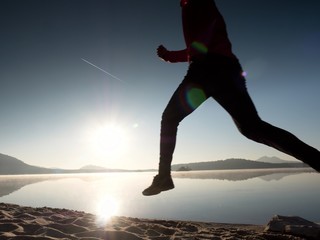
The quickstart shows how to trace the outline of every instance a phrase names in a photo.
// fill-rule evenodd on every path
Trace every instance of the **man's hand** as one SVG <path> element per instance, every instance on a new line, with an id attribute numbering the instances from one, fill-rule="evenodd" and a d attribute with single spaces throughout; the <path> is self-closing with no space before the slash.
<path id="1" fill-rule="evenodd" d="M 184 62 L 188 61 L 188 57 L 187 52 L 186 50 L 176 51 L 170 51 L 166 49 L 163 45 L 160 45 L 157 49 L 157 55 L 163 60 L 167 62 L 173 63 L 180 62 Z"/>
<path id="2" fill-rule="evenodd" d="M 167 62 L 170 62 L 170 51 L 169 51 L 162 45 L 160 45 L 157 49 L 157 55 L 162 59 Z"/>

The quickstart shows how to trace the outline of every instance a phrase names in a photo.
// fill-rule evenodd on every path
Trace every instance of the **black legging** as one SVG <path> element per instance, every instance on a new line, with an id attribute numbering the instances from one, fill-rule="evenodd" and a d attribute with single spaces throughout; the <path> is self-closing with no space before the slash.
<path id="1" fill-rule="evenodd" d="M 173 95 L 162 115 L 161 128 L 159 174 L 169 174 L 170 172 L 172 157 L 175 147 L 177 130 L 179 123 L 211 96 L 230 114 L 239 130 L 244 136 L 257 142 L 262 143 L 277 149 L 298 159 L 308 164 L 319 172 L 320 170 L 320 152 L 300 140 L 292 134 L 282 129 L 273 126 L 261 120 L 251 99 L 246 89 L 246 85 L 241 66 L 237 60 L 233 60 L 219 56 L 210 56 L 203 60 L 192 62 L 189 67 L 188 73 Z"/>

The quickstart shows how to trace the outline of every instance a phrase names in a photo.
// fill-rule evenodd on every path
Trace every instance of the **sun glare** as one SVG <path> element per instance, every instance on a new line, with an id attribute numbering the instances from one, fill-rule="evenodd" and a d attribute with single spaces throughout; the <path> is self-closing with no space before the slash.
<path id="1" fill-rule="evenodd" d="M 124 129 L 121 127 L 117 125 L 113 124 L 105 124 L 107 125 L 95 127 L 91 133 L 90 140 L 89 140 L 94 153 L 102 157 L 116 157 L 120 155 L 126 150 L 128 137 Z"/>
<path id="2" fill-rule="evenodd" d="M 108 223 L 112 217 L 118 214 L 119 208 L 119 202 L 113 197 L 109 195 L 104 195 L 97 204 L 96 209 L 96 214 L 97 218 L 96 219 L 96 223 L 101 226 L 102 226 Z"/>

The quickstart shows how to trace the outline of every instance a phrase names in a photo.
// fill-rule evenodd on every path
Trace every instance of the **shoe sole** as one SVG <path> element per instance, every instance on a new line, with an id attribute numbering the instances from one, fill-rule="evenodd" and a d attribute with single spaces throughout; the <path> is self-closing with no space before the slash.
<path id="1" fill-rule="evenodd" d="M 159 194 L 162 192 L 167 191 L 175 188 L 174 187 L 174 186 L 166 188 L 163 188 L 159 189 L 161 188 L 155 189 L 154 190 L 154 191 L 148 193 L 146 190 L 141 193 L 145 196 L 151 196 Z"/>

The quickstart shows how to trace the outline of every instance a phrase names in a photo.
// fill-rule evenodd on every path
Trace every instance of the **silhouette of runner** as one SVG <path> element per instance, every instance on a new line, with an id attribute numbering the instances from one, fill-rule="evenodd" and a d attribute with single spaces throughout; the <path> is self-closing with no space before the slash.
<path id="1" fill-rule="evenodd" d="M 171 176 L 171 164 L 176 142 L 177 127 L 181 121 L 203 103 L 207 99 L 212 97 L 230 114 L 240 132 L 249 139 L 262 143 L 279 150 L 300 160 L 320 172 L 320 151 L 306 144 L 290 133 L 261 120 L 247 91 L 246 84 L 242 68 L 237 58 L 233 53 L 231 44 L 228 37 L 224 20 L 216 6 L 214 0 L 181 0 L 182 18 L 186 49 L 179 51 L 169 51 L 162 45 L 157 48 L 157 55 L 165 61 L 173 63 L 178 62 L 189 62 L 189 68 L 186 76 L 174 93 L 163 113 L 161 123 L 159 173 L 154 178 L 151 186 L 142 192 L 146 196 L 158 194 L 162 191 L 173 189 L 174 185 Z"/>

